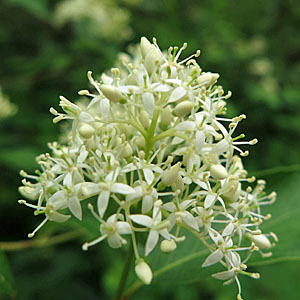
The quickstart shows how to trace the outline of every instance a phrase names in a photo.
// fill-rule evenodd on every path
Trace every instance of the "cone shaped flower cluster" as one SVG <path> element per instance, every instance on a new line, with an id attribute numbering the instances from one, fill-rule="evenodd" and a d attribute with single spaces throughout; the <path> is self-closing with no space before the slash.
<path id="1" fill-rule="evenodd" d="M 257 140 L 243 141 L 244 135 L 235 136 L 235 130 L 246 115 L 226 119 L 226 101 L 232 93 L 225 94 L 221 86 L 217 85 L 218 74 L 203 71 L 195 60 L 200 54 L 199 50 L 193 55 L 183 60 L 179 58 L 185 48 L 172 47 L 165 53 L 161 51 L 154 38 L 152 44 L 143 36 L 133 56 L 123 54 L 118 61 L 118 68 L 114 68 L 107 74 L 102 74 L 98 81 L 88 71 L 88 78 L 95 92 L 84 90 L 78 92 L 89 101 L 76 104 L 60 96 L 61 113 L 51 108 L 55 123 L 64 120 L 71 120 L 71 125 L 67 145 L 50 144 L 51 154 L 42 155 L 37 159 L 42 170 L 32 177 L 22 170 L 21 175 L 25 177 L 20 192 L 32 202 L 18 201 L 35 209 L 37 215 L 44 214 L 44 220 L 30 236 L 48 221 L 64 222 L 73 217 L 80 219 L 86 217 L 82 212 L 82 202 L 97 198 L 96 209 L 89 203 L 90 212 L 99 220 L 100 230 L 98 238 L 83 245 L 84 250 L 105 239 L 112 248 L 122 247 L 130 238 L 136 258 L 136 274 L 146 284 L 150 284 L 152 277 L 151 269 L 141 256 L 147 256 L 158 246 L 165 254 L 176 250 L 180 242 L 184 248 L 185 237 L 182 233 L 182 228 L 191 231 L 210 252 L 207 258 L 200 263 L 204 268 L 220 262 L 226 270 L 212 275 L 229 283 L 236 280 L 239 290 L 237 298 L 241 299 L 241 289 L 238 276 L 244 274 L 257 279 L 259 274 L 246 272 L 246 263 L 255 249 L 265 256 L 270 254 L 262 251 L 273 246 L 268 236 L 276 240 L 275 234 L 262 234 L 260 224 L 271 216 L 262 214 L 261 207 L 274 202 L 276 194 L 264 194 L 265 181 L 247 177 L 241 158 L 248 155 L 247 147 L 256 144 Z M 144 254 L 137 245 L 144 242 Z"/>

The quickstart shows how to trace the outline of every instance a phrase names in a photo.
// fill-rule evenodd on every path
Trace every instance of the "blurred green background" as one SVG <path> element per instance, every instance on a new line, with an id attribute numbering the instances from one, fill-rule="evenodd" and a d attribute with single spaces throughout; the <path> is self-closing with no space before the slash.
<path id="1" fill-rule="evenodd" d="M 0 85 L 3 91 L 0 97 L 8 99 L 19 107 L 14 116 L 0 116 L 0 218 L 1 222 L 0 265 L 0 299 L 52 299 L 112 299 L 121 273 L 124 253 L 118 250 L 112 250 L 104 243 L 91 249 L 86 253 L 81 250 L 81 243 L 98 233 L 98 229 L 91 224 L 85 224 L 84 230 L 79 231 L 77 222 L 58 227 L 53 224 L 47 224 L 36 237 L 37 242 L 5 243 L 27 239 L 27 235 L 41 220 L 33 217 L 32 210 L 19 206 L 17 187 L 21 184 L 20 169 L 33 173 L 37 165 L 34 160 L 37 155 L 48 151 L 47 142 L 57 140 L 61 127 L 53 124 L 49 110 L 51 106 L 58 107 L 58 96 L 62 94 L 73 100 L 77 99 L 77 91 L 88 86 L 86 74 L 89 69 L 97 75 L 113 66 L 119 52 L 138 42 L 141 36 L 156 37 L 161 49 L 188 42 L 187 56 L 200 48 L 202 53 L 198 61 L 204 71 L 218 72 L 221 76 L 219 83 L 234 93 L 228 104 L 230 117 L 244 112 L 248 117 L 238 128 L 250 139 L 257 137 L 259 141 L 244 161 L 249 173 L 268 180 L 268 190 L 278 191 L 278 201 L 269 209 L 274 217 L 266 225 L 265 230 L 278 233 L 280 241 L 274 250 L 274 259 L 264 265 L 254 264 L 250 268 L 261 273 L 261 280 L 242 278 L 244 299 L 273 300 L 300 300 L 300 223 L 299 219 L 300 206 L 300 2 L 296 0 L 233 1 L 215 0 L 194 1 L 190 0 L 63 0 L 0 0 Z M 151 287 L 143 287 L 130 299 L 223 300 L 235 299 L 236 286 L 222 287 L 222 283 L 199 271 L 199 277 L 188 280 L 190 263 L 177 271 L 186 274 L 186 281 L 177 280 L 167 274 L 156 279 Z M 68 242 L 42 247 L 47 241 L 40 240 L 54 234 L 65 234 Z M 0 112 L 5 110 L 0 101 Z M 191 263 L 201 265 L 201 260 Z"/>

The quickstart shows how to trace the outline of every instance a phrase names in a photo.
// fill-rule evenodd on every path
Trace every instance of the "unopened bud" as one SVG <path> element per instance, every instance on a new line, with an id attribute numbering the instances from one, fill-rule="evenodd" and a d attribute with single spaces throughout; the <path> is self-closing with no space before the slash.
<path id="1" fill-rule="evenodd" d="M 197 84 L 200 84 L 209 86 L 215 83 L 219 77 L 219 74 L 215 73 L 209 73 L 211 72 L 204 74 L 198 77 L 197 80 Z"/>
<path id="2" fill-rule="evenodd" d="M 39 195 L 39 191 L 38 191 L 32 187 L 26 186 L 22 186 L 18 188 L 19 191 L 21 195 L 31 200 L 37 200 Z"/>
<path id="3" fill-rule="evenodd" d="M 81 125 L 78 131 L 79 131 L 80 136 L 84 138 L 84 139 L 88 139 L 94 135 L 95 131 L 95 130 L 91 125 L 87 124 L 82 124 L 84 125 Z"/>
<path id="4" fill-rule="evenodd" d="M 136 145 L 137 145 L 139 149 L 141 149 L 145 148 L 145 140 L 143 136 L 138 136 L 136 139 Z"/>
<path id="5" fill-rule="evenodd" d="M 149 127 L 150 123 L 150 117 L 148 113 L 143 109 L 142 109 L 140 113 L 140 121 L 145 129 L 147 129 Z"/>
<path id="6" fill-rule="evenodd" d="M 123 99 L 123 97 L 121 93 L 115 86 L 103 84 L 103 85 L 100 86 L 100 89 L 105 97 L 111 101 L 114 102 L 118 102 Z"/>
<path id="7" fill-rule="evenodd" d="M 150 43 L 148 39 L 146 37 L 142 37 L 141 39 L 140 46 L 142 57 L 145 58 L 147 54 L 148 53 L 153 49 L 154 45 Z"/>
<path id="8" fill-rule="evenodd" d="M 132 147 L 131 147 L 129 143 L 126 143 L 126 144 L 123 150 L 122 155 L 124 157 L 128 157 L 132 155 L 133 153 Z"/>
<path id="9" fill-rule="evenodd" d="M 255 243 L 255 245 L 261 249 L 270 249 L 272 246 L 271 242 L 269 240 L 265 235 L 261 234 L 257 235 L 247 234 L 246 237 L 251 241 Z"/>
<path id="10" fill-rule="evenodd" d="M 143 260 L 139 260 L 141 261 L 137 263 L 135 267 L 135 271 L 137 276 L 144 284 L 148 285 L 151 283 L 152 279 L 152 273 L 151 269 L 147 263 Z"/>
<path id="11" fill-rule="evenodd" d="M 168 106 L 164 108 L 161 113 L 160 123 L 159 124 L 161 127 L 165 127 L 169 126 L 172 121 L 173 117 L 172 112 L 172 110 L 170 106 Z"/>
<path id="12" fill-rule="evenodd" d="M 225 167 L 223 165 L 219 164 L 215 165 L 212 165 L 210 169 L 210 173 L 215 179 L 220 180 L 225 179 L 228 175 L 228 174 Z"/>
<path id="13" fill-rule="evenodd" d="M 162 177 L 161 181 L 167 186 L 169 186 L 175 183 L 177 179 L 179 174 L 178 173 L 180 169 L 181 163 L 179 162 L 173 166 L 169 169 L 165 171 Z"/>
<path id="14" fill-rule="evenodd" d="M 181 117 L 183 117 L 191 112 L 193 107 L 194 106 L 192 102 L 188 101 L 184 101 L 178 104 L 177 104 L 174 110 L 175 115 Z"/>
<path id="15" fill-rule="evenodd" d="M 174 251 L 177 247 L 175 240 L 171 239 L 169 240 L 163 240 L 160 245 L 160 248 L 162 252 L 166 253 L 170 253 Z"/>
<path id="16" fill-rule="evenodd" d="M 153 70 L 154 72 L 155 65 L 159 63 L 159 61 L 160 57 L 159 57 L 157 52 L 155 48 L 149 52 L 147 53 L 145 58 L 144 63 L 145 68 L 149 74 L 152 74 Z"/>

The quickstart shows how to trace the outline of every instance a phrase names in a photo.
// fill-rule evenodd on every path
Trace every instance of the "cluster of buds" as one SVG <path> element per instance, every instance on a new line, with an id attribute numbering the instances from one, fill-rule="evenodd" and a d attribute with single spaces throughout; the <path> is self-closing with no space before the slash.
<path id="1" fill-rule="evenodd" d="M 244 147 L 256 144 L 258 140 L 242 141 L 244 134 L 235 136 L 235 130 L 240 122 L 247 117 L 243 115 L 226 119 L 226 101 L 232 93 L 225 94 L 221 86 L 216 85 L 219 75 L 203 71 L 195 60 L 200 54 L 199 50 L 193 55 L 179 62 L 180 53 L 188 46 L 170 48 L 166 53 L 161 51 L 154 38 L 152 44 L 143 36 L 133 56 L 122 55 L 117 68 L 113 68 L 109 74 L 104 74 L 97 80 L 88 71 L 88 78 L 95 91 L 82 90 L 78 93 L 86 99 L 77 105 L 61 95 L 59 104 L 64 112 L 58 112 L 52 107 L 50 111 L 55 116 L 54 123 L 67 119 L 72 122 L 67 145 L 49 144 L 52 153 L 39 156 L 38 161 L 42 170 L 32 177 L 22 170 L 21 175 L 25 177 L 19 192 L 36 204 L 20 200 L 19 202 L 35 209 L 35 215 L 45 215 L 43 222 L 29 236 L 33 236 L 38 229 L 48 221 L 65 222 L 72 216 L 81 220 L 84 216 L 82 212 L 82 201 L 89 201 L 88 208 L 100 224 L 100 234 L 98 238 L 83 245 L 84 250 L 106 239 L 111 248 L 121 248 L 130 238 L 136 259 L 136 274 L 146 285 L 152 281 L 152 271 L 145 259 L 157 246 L 160 240 L 160 250 L 166 253 L 176 251 L 177 245 L 185 241 L 184 229 L 193 233 L 210 253 L 204 262 L 199 262 L 204 268 L 220 262 L 226 270 L 212 275 L 228 283 L 236 281 L 238 286 L 238 299 L 241 299 L 241 289 L 238 277 L 241 273 L 257 279 L 259 274 L 247 272 L 246 262 L 254 251 L 259 251 L 264 257 L 271 254 L 266 251 L 274 245 L 269 238 L 277 239 L 273 233 L 263 234 L 260 229 L 260 224 L 272 216 L 261 213 L 261 207 L 274 202 L 276 195 L 263 193 L 265 182 L 248 176 L 241 159 L 249 153 Z M 90 203 L 97 197 L 96 208 Z M 142 247 L 137 246 L 144 243 L 144 253 L 140 254 Z"/>

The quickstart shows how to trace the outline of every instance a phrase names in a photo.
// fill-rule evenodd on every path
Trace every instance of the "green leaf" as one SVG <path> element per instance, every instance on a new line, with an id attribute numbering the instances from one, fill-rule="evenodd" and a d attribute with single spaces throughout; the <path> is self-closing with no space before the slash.
<path id="1" fill-rule="evenodd" d="M 272 187 L 278 192 L 277 201 L 272 205 L 266 207 L 266 210 L 272 214 L 272 220 L 264 222 L 261 227 L 265 233 L 271 232 L 275 232 L 279 239 L 279 241 L 272 250 L 272 257 L 265 259 L 259 259 L 259 255 L 255 255 L 251 261 L 251 265 L 264 265 L 287 261 L 291 261 L 300 262 L 300 225 L 299 227 L 300 201 L 300 173 L 295 173 L 297 174 L 286 176 L 272 176 L 270 180 Z"/>
<path id="2" fill-rule="evenodd" d="M 0 249 L 0 298 L 3 299 L 4 297 L 8 297 L 13 298 L 16 296 L 16 292 L 14 280 L 11 272 L 9 263 L 4 252 Z"/>
<path id="3" fill-rule="evenodd" d="M 275 232 L 280 240 L 272 250 L 273 254 L 271 258 L 262 258 L 260 254 L 256 252 L 249 261 L 248 266 L 255 269 L 259 266 L 284 262 L 294 261 L 296 263 L 300 263 L 300 230 L 299 221 L 300 207 L 299 203 L 300 199 L 300 174 L 295 174 L 284 177 L 279 177 L 273 176 L 270 181 L 274 183 L 270 187 L 276 189 L 278 195 L 277 200 L 274 204 L 263 208 L 263 214 L 271 213 L 273 217 L 271 220 L 265 222 L 261 227 L 264 233 Z M 221 265 L 215 265 L 211 267 L 203 268 L 201 265 L 209 253 L 198 240 L 189 233 L 186 233 L 186 240 L 182 244 L 178 244 L 178 248 L 172 254 L 164 254 L 157 248 L 149 258 L 149 263 L 153 271 L 153 282 L 180 283 L 180 284 L 189 283 L 200 281 L 205 277 L 209 276 L 215 272 L 223 270 Z M 126 295 L 130 295 L 142 286 L 141 281 L 135 281 L 128 289 Z"/>
<path id="4" fill-rule="evenodd" d="M 37 167 L 37 165 L 35 161 L 35 157 L 39 154 L 38 150 L 32 147 L 23 147 L 21 148 L 12 148 L 8 150 L 4 149 L 0 151 L 0 163 L 9 167 L 17 169 L 21 169 L 32 170 Z"/>
<path id="5" fill-rule="evenodd" d="M 48 9 L 48 5 L 46 0 L 33 1 L 23 0 L 4 0 L 9 4 L 10 4 L 21 7 L 30 13 L 38 18 L 42 19 L 46 19 L 50 17 L 50 10 Z"/>

